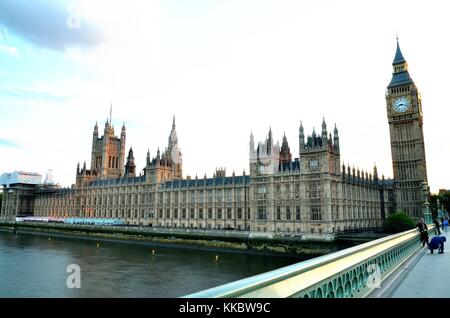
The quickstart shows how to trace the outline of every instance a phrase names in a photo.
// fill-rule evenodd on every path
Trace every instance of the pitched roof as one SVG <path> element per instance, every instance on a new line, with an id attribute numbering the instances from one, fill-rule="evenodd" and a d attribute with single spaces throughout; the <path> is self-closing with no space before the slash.
<path id="1" fill-rule="evenodd" d="M 407 71 L 402 72 L 393 74 L 390 84 L 389 83 L 388 88 L 391 88 L 397 86 L 403 85 L 410 84 L 414 83 L 412 79 Z"/>
<path id="2" fill-rule="evenodd" d="M 395 65 L 400 64 L 405 62 L 405 60 L 402 54 L 399 44 L 398 37 L 397 39 L 397 47 L 396 52 L 393 63 L 391 64 Z"/>

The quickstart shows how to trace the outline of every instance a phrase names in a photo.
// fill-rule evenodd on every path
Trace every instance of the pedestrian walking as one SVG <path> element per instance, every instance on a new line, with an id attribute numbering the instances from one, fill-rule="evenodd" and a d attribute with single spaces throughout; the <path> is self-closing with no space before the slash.
<path id="1" fill-rule="evenodd" d="M 440 226 L 439 222 L 436 218 L 432 220 L 434 221 L 433 222 L 435 226 L 436 233 L 438 233 L 435 235 L 441 235 Z"/>

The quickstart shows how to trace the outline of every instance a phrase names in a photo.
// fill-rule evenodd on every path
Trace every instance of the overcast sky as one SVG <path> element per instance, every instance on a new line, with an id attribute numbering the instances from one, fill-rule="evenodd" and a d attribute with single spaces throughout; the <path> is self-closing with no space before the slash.
<path id="1" fill-rule="evenodd" d="M 339 130 L 342 161 L 370 171 L 376 161 L 379 173 L 393 177 L 385 99 L 385 91 L 391 77 L 397 34 L 412 77 L 422 94 L 428 177 L 432 191 L 449 187 L 450 171 L 446 166 L 450 156 L 448 141 L 449 102 L 448 97 L 450 6 L 447 1 L 335 1 L 233 0 L 151 1 L 145 0 L 97 1 L 83 0 L 48 1 L 2 0 L 0 4 L 0 173 L 18 170 L 38 172 L 44 175 L 48 169 L 52 169 L 55 180 L 65 187 L 74 183 L 77 162 L 87 161 L 89 168 L 93 128 L 97 120 L 102 131 L 112 102 L 113 107 L 112 120 L 118 134 L 124 121 L 127 128 L 127 149 L 132 145 L 139 170 L 144 167 L 147 148 L 154 157 L 158 148 L 166 148 L 174 113 L 176 117 L 179 145 L 183 154 L 183 175 L 212 175 L 216 167 L 225 166 L 228 174 L 248 171 L 248 144 L 250 132 L 254 133 L 256 142 L 263 140 L 271 125 L 275 140 L 281 141 L 285 131 L 294 158 L 298 156 L 298 129 L 301 120 L 308 135 L 315 126 L 318 131 L 324 116 L 330 129 L 336 123 Z"/>

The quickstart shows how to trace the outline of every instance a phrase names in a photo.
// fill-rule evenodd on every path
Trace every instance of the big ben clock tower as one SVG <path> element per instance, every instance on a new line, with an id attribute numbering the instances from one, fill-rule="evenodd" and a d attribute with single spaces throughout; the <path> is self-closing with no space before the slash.
<path id="1" fill-rule="evenodd" d="M 387 88 L 386 99 L 387 113 L 389 125 L 391 149 L 395 187 L 397 210 L 404 211 L 413 217 L 422 216 L 425 199 L 424 188 L 424 182 L 427 182 L 427 177 L 426 162 L 423 129 L 423 119 L 421 97 L 419 92 L 408 72 L 408 65 L 403 56 L 397 38 L 397 47 L 395 57 L 393 63 L 393 72 L 392 79 Z"/>

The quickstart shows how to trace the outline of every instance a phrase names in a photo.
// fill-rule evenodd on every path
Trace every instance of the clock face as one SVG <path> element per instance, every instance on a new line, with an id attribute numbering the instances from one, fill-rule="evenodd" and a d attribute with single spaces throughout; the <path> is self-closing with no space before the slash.
<path id="1" fill-rule="evenodd" d="M 406 97 L 400 97 L 396 99 L 395 99 L 392 104 L 393 109 L 395 112 L 402 113 L 406 111 L 410 108 L 410 102 L 408 98 Z"/>

